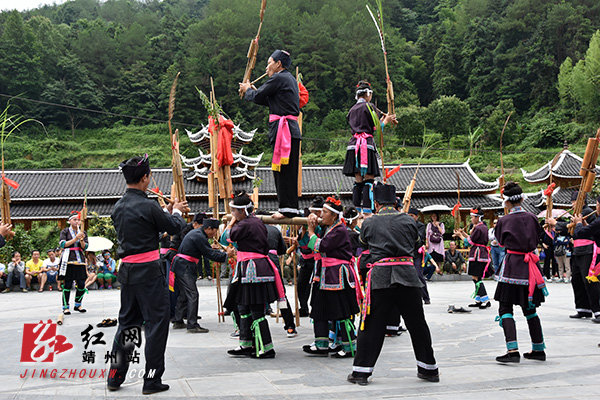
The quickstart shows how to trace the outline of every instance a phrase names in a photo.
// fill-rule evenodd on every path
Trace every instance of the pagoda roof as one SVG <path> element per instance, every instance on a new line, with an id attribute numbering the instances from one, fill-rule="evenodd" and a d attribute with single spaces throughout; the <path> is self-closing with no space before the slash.
<path id="1" fill-rule="evenodd" d="M 527 182 L 534 183 L 544 182 L 548 180 L 551 172 L 553 177 L 572 180 L 575 179 L 581 179 L 579 172 L 583 161 L 581 157 L 566 149 L 564 149 L 559 155 L 554 167 L 551 168 L 552 160 L 533 172 L 529 173 L 522 169 L 521 170 L 524 178 Z M 600 174 L 600 168 L 596 165 L 596 175 Z"/>

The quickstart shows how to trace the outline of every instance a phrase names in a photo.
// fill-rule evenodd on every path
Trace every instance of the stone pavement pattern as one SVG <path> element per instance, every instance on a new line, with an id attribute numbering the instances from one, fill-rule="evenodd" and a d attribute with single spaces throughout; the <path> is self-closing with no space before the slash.
<path id="1" fill-rule="evenodd" d="M 383 352 L 376 366 L 370 385 L 363 387 L 345 382 L 353 361 L 349 359 L 313 358 L 304 356 L 301 346 L 312 342 L 312 327 L 308 318 L 302 318 L 298 337 L 291 339 L 286 338 L 282 323 L 276 324 L 274 318 L 269 319 L 277 355 L 275 359 L 265 360 L 230 358 L 225 351 L 238 345 L 229 335 L 232 331 L 231 319 L 219 324 L 216 317 L 216 290 L 210 286 L 200 286 L 200 303 L 201 325 L 211 330 L 209 334 L 189 334 L 183 330 L 170 331 L 166 357 L 166 373 L 162 379 L 172 387 L 168 392 L 152 395 L 152 399 L 205 398 L 309 399 L 417 398 L 422 399 L 600 399 L 600 326 L 587 320 L 572 320 L 567 317 L 574 312 L 571 285 L 557 283 L 549 285 L 550 295 L 539 311 L 546 341 L 548 361 L 540 362 L 521 359 L 521 364 L 500 366 L 493 358 L 505 352 L 503 333 L 494 318 L 497 313 L 497 302 L 485 310 L 475 309 L 471 314 L 450 314 L 446 312 L 448 304 L 467 307 L 473 287 L 472 282 L 435 282 L 429 286 L 433 304 L 425 306 L 427 320 L 432 332 L 434 348 L 441 375 L 439 384 L 426 382 L 416 378 L 416 366 L 408 333 L 396 338 L 386 338 Z M 104 380 L 85 378 L 58 379 L 20 378 L 26 369 L 41 368 L 76 369 L 105 368 L 104 355 L 110 349 L 116 328 L 95 328 L 102 319 L 118 316 L 119 291 L 91 291 L 83 302 L 89 312 L 65 317 L 65 324 L 58 327 L 57 334 L 64 335 L 75 348 L 56 356 L 54 363 L 20 363 L 23 324 L 56 318 L 60 305 L 59 292 L 1 294 L 4 311 L 0 315 L 0 334 L 3 339 L 2 354 L 0 361 L 0 399 L 35 399 L 128 398 L 141 397 L 142 378 L 127 379 L 119 392 L 107 392 Z M 91 334 L 103 332 L 106 345 L 89 346 L 96 352 L 96 364 L 83 364 L 81 333 L 89 324 L 95 326 Z M 530 344 L 526 321 L 519 309 L 515 313 L 521 351 L 530 351 Z M 489 293 L 495 292 L 495 282 L 485 281 Z M 140 370 L 144 364 L 142 351 L 140 364 L 131 366 Z"/>

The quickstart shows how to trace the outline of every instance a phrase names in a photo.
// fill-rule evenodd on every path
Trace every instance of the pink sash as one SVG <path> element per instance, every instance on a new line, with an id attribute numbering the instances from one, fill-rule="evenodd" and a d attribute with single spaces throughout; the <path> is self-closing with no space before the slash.
<path id="1" fill-rule="evenodd" d="M 545 287 L 545 282 L 539 269 L 536 263 L 539 261 L 539 257 L 532 252 L 526 253 L 507 249 L 507 254 L 515 254 L 524 256 L 524 261 L 528 263 L 529 271 L 529 288 L 528 295 L 529 301 L 532 301 L 535 288 L 536 284 L 541 290 Z"/>
<path id="2" fill-rule="evenodd" d="M 170 248 L 160 248 L 160 254 L 163 255 L 168 253 L 169 249 Z"/>
<path id="3" fill-rule="evenodd" d="M 581 247 L 595 244 L 595 242 L 591 240 L 585 239 L 575 239 L 573 242 L 574 247 Z"/>
<path id="4" fill-rule="evenodd" d="M 321 264 L 323 268 L 331 267 L 341 265 L 347 265 L 347 268 L 350 272 L 354 279 L 357 302 L 359 305 L 364 296 L 360 287 L 360 281 L 356 274 L 355 269 L 349 265 L 353 263 L 353 261 L 339 259 L 328 257 L 322 257 Z"/>
<path id="5" fill-rule="evenodd" d="M 197 258 L 187 255 L 180 253 L 179 253 L 175 255 L 174 258 L 177 257 L 184 259 L 188 261 L 196 264 L 199 262 L 199 258 Z"/>
<path id="6" fill-rule="evenodd" d="M 267 259 L 273 270 L 274 271 L 276 287 L 278 292 L 279 297 L 278 301 L 285 301 L 285 293 L 281 277 L 277 268 L 268 256 L 263 254 L 252 252 L 244 252 L 237 250 L 237 261 L 242 262 L 251 260 L 256 259 Z"/>
<path id="7" fill-rule="evenodd" d="M 269 122 L 279 121 L 276 138 L 272 162 L 272 171 L 281 171 L 281 166 L 289 164 L 289 160 L 291 152 L 291 146 L 292 140 L 289 128 L 288 119 L 297 121 L 298 117 L 293 115 L 281 116 L 273 114 L 269 114 Z"/>
<path id="8" fill-rule="evenodd" d="M 488 253 L 488 259 L 483 272 L 482 278 L 485 278 L 486 274 L 487 271 L 491 261 L 490 252 L 491 254 L 491 248 L 488 246 L 480 244 L 474 243 L 471 244 L 474 246 L 479 247 L 483 247 L 487 249 Z M 477 261 L 479 260 L 475 260 L 475 253 L 472 260 L 469 258 L 469 261 Z"/>
<path id="9" fill-rule="evenodd" d="M 405 256 L 407 257 L 394 257 L 384 258 L 374 263 L 366 264 L 369 269 L 367 273 L 367 280 L 365 292 L 365 298 L 361 312 L 361 330 L 364 330 L 364 326 L 366 317 L 370 314 L 371 298 L 371 274 L 374 266 L 386 266 L 403 265 L 410 266 L 414 267 L 414 261 L 413 257 Z"/>
<path id="10" fill-rule="evenodd" d="M 122 258 L 122 262 L 136 264 L 152 262 L 160 259 L 160 254 L 158 249 L 147 252 L 138 254 L 130 255 Z"/>
<path id="11" fill-rule="evenodd" d="M 362 132 L 363 133 L 356 133 L 353 135 L 356 139 L 355 152 L 355 157 L 357 166 L 361 169 L 361 176 L 364 169 L 365 173 L 368 167 L 368 159 L 367 138 L 372 137 L 374 135 L 366 133 Z M 360 162 L 359 159 L 359 152 L 360 154 Z"/>

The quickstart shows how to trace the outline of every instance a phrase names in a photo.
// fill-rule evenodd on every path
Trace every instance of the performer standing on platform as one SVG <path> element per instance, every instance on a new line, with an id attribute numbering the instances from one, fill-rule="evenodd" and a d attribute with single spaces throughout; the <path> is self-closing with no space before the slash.
<path id="1" fill-rule="evenodd" d="M 309 317 L 309 308 L 308 301 L 310 296 L 311 280 L 315 265 L 315 252 L 308 247 L 309 237 L 306 226 L 303 226 L 299 232 L 298 245 L 301 255 L 299 262 L 299 270 L 297 279 L 298 295 L 299 304 L 300 308 L 299 313 L 300 317 Z M 311 207 L 308 209 L 310 213 L 315 215 L 320 219 L 323 208 L 324 200 L 321 196 L 317 196 L 312 202 Z M 322 235 L 322 227 L 318 226 L 315 230 L 315 234 L 320 238 Z"/>
<path id="2" fill-rule="evenodd" d="M 421 298 L 421 284 L 414 268 L 413 254 L 418 235 L 416 223 L 409 215 L 400 213 L 394 209 L 396 201 L 395 187 L 392 185 L 378 184 L 374 190 L 375 205 L 377 214 L 363 223 L 360 238 L 368 246 L 373 264 L 368 275 L 357 347 L 357 352 L 353 366 L 353 372 L 347 377 L 348 381 L 362 385 L 367 385 L 383 345 L 387 320 L 392 309 L 397 307 L 402 315 L 409 331 L 415 356 L 417 360 L 417 377 L 433 382 L 439 382 L 439 374 L 432 346 L 431 335 L 424 314 Z"/>
<path id="3" fill-rule="evenodd" d="M 472 276 L 473 281 L 475 285 L 475 303 L 469 305 L 469 307 L 476 307 L 483 309 L 492 307 L 484 285 L 483 279 L 491 261 L 489 251 L 487 244 L 489 239 L 488 230 L 482 220 L 483 214 L 481 207 L 470 210 L 471 221 L 473 228 L 469 236 L 461 229 L 456 229 L 455 233 L 459 235 L 464 241 L 465 246 L 471 246 L 468 262 L 468 274 Z M 539 241 L 539 234 L 537 238 Z"/>
<path id="4" fill-rule="evenodd" d="M 353 190 L 353 203 L 357 210 L 368 216 L 372 213 L 373 205 L 373 196 L 372 192 L 375 177 L 380 175 L 375 142 L 373 136 L 379 129 L 382 133 L 385 125 L 397 122 L 394 115 L 384 115 L 371 103 L 373 91 L 369 82 L 362 80 L 356 86 L 355 98 L 357 102 L 348 113 L 347 118 L 353 135 L 348 144 L 343 171 L 344 175 L 355 178 Z"/>
<path id="5" fill-rule="evenodd" d="M 573 251 L 571 259 L 571 268 L 572 276 L 571 281 L 574 295 L 576 314 L 570 316 L 570 318 L 578 319 L 595 317 L 596 318 L 600 316 L 600 284 L 589 282 L 586 277 L 594 256 L 594 242 L 586 237 L 579 237 L 574 231 L 573 240 Z M 591 208 L 585 204 L 582 209 L 582 215 L 586 216 L 593 212 Z M 588 224 L 592 224 L 598 216 L 594 214 L 585 219 Z M 574 207 L 579 192 L 573 192 L 571 200 Z"/>
<path id="6" fill-rule="evenodd" d="M 269 107 L 269 140 L 274 149 L 272 167 L 280 210 L 274 214 L 272 218 L 295 217 L 299 215 L 298 204 L 298 175 L 301 135 L 298 120 L 300 109 L 299 85 L 297 81 L 288 69 L 291 64 L 291 57 L 287 51 L 275 50 L 268 60 L 266 71 L 269 77 L 266 83 L 257 89 L 248 82 L 240 83 L 240 91 L 246 94 L 244 99 Z"/>
<path id="7" fill-rule="evenodd" d="M 237 248 L 237 263 L 232 284 L 240 283 L 236 285 L 236 290 L 230 290 L 225 304 L 232 304 L 231 296 L 235 296 L 236 301 L 240 315 L 239 327 L 240 333 L 238 347 L 227 352 L 234 356 L 248 356 L 258 358 L 274 358 L 276 354 L 274 350 L 268 323 L 265 317 L 266 306 L 276 300 L 280 301 L 280 308 L 286 307 L 284 290 L 282 280 L 277 268 L 269 258 L 269 247 L 267 229 L 262 221 L 253 215 L 253 203 L 245 191 L 236 191 L 233 200 L 230 205 L 232 212 L 232 217 L 219 241 L 223 244 L 233 243 Z M 255 343 L 254 347 L 252 341 L 254 333 Z"/>
<path id="8" fill-rule="evenodd" d="M 539 242 L 539 238 L 543 231 L 535 216 L 522 208 L 521 203 L 524 197 L 522 190 L 516 182 L 507 182 L 503 189 L 506 207 L 510 210 L 509 214 L 499 219 L 495 232 L 495 236 L 501 246 L 506 247 L 506 256 L 496 277 L 498 282 L 494 298 L 499 304 L 499 315 L 497 319 L 503 328 L 508 352 L 504 355 L 496 357 L 496 361 L 503 363 L 516 363 L 520 362 L 513 308 L 514 304 L 520 306 L 527 321 L 532 344 L 532 351 L 524 354 L 524 358 L 546 361 L 545 348 L 540 320 L 535 310 L 544 300 L 544 296 L 547 292 L 542 274 L 538 264 L 539 258 L 534 252 Z"/>
<path id="9" fill-rule="evenodd" d="M 128 355 L 135 347 L 135 343 L 130 340 L 134 334 L 140 338 L 142 324 L 145 334 L 145 356 L 146 362 L 143 389 L 143 394 L 150 394 L 168 390 L 169 386 L 161 382 L 165 368 L 164 359 L 169 327 L 169 301 L 164 266 L 159 253 L 159 232 L 166 232 L 172 235 L 181 231 L 185 227 L 185 222 L 181 215 L 187 208 L 187 202 L 179 202 L 176 198 L 174 204 L 170 204 L 163 211 L 156 201 L 148 199 L 146 192 L 150 182 L 151 172 L 147 154 L 143 157 L 134 157 L 119 164 L 127 184 L 127 190 L 121 199 L 116 203 L 111 216 L 117 233 L 118 243 L 117 253 L 122 262 L 119 271 L 118 279 L 121 284 L 120 298 L 119 323 L 112 350 L 117 359 L 111 363 L 107 387 L 111 391 L 118 390 L 125 379 L 129 366 Z"/>
<path id="10" fill-rule="evenodd" d="M 70 293 L 73 285 L 73 281 L 76 281 L 75 305 L 74 310 L 82 313 L 87 311 L 81 307 L 83 297 L 86 291 L 85 286 L 85 282 L 87 278 L 85 251 L 88 246 L 88 242 L 87 233 L 81 230 L 80 212 L 74 211 L 69 215 L 68 220 L 70 227 L 63 229 L 60 234 L 60 241 L 59 246 L 63 250 L 61 256 L 58 280 L 62 281 L 62 308 L 65 315 L 71 315 L 69 303 L 70 299 Z"/>
<path id="11" fill-rule="evenodd" d="M 303 346 L 303 351 L 311 355 L 327 356 L 329 352 L 329 321 L 334 325 L 340 323 L 342 340 L 342 350 L 332 354 L 336 358 L 354 357 L 355 344 L 355 327 L 350 318 L 359 312 L 358 302 L 361 296 L 359 279 L 356 275 L 352 262 L 353 258 L 349 235 L 345 226 L 342 221 L 343 209 L 341 202 L 337 196 L 327 198 L 322 210 L 322 222 L 327 227 L 322 237 L 318 237 L 315 232 L 318 226 L 318 220 L 315 214 L 309 215 L 308 220 L 309 247 L 317 253 L 317 262 L 313 279 L 311 301 L 311 317 L 313 321 L 315 340 L 313 344 Z"/>
<path id="12" fill-rule="evenodd" d="M 208 333 L 209 330 L 200 326 L 197 321 L 199 296 L 196 284 L 198 277 L 198 264 L 205 257 L 212 261 L 222 263 L 227 261 L 228 257 L 232 257 L 235 251 L 233 247 L 227 247 L 225 252 L 213 249 L 207 240 L 217 236 L 220 224 L 220 220 L 207 218 L 203 220 L 201 228 L 191 230 L 182 241 L 178 252 L 173 259 L 172 269 L 179 287 L 179 295 L 175 315 L 174 330 L 186 327 L 188 333 Z M 186 312 L 187 326 L 183 325 L 184 310 Z"/>

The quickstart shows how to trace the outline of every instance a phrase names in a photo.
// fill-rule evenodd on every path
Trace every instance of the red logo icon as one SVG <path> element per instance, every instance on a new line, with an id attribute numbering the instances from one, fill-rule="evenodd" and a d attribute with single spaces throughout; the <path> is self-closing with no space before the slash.
<path id="1" fill-rule="evenodd" d="M 67 342 L 66 337 L 62 335 L 56 335 L 57 325 L 50 320 L 45 322 L 41 321 L 36 324 L 24 324 L 21 357 L 21 362 L 54 362 L 54 354 L 59 354 L 73 348 L 72 344 Z"/>

